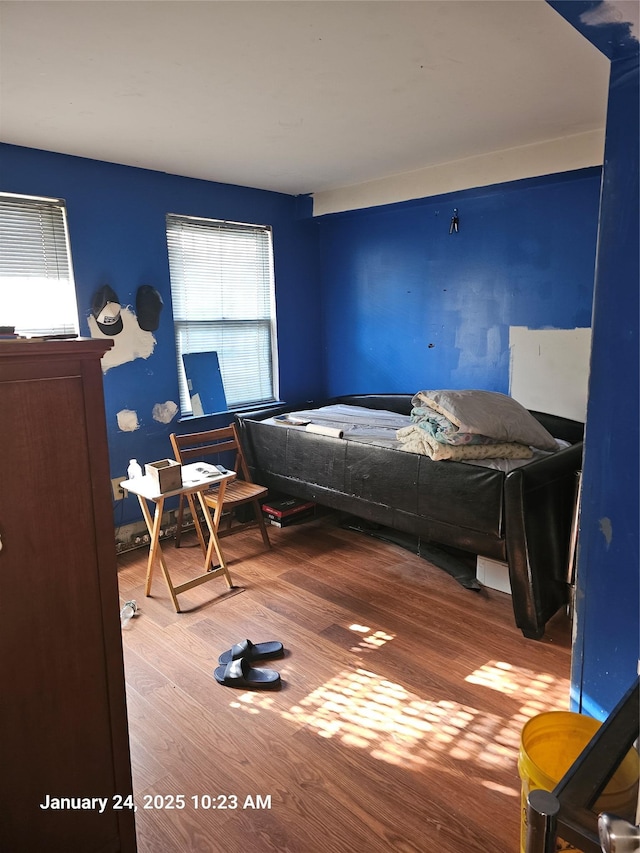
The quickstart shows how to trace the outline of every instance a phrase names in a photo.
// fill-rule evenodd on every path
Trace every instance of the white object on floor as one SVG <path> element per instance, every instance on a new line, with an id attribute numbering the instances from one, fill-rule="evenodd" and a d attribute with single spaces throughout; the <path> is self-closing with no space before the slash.
<path id="1" fill-rule="evenodd" d="M 489 588 L 509 594 L 511 593 L 508 565 L 503 562 L 477 556 L 476 578 L 483 585 Z"/>
<path id="2" fill-rule="evenodd" d="M 121 626 L 124 627 L 131 619 L 136 613 L 138 609 L 137 604 L 135 600 L 131 600 L 126 602 L 120 612 Z"/>

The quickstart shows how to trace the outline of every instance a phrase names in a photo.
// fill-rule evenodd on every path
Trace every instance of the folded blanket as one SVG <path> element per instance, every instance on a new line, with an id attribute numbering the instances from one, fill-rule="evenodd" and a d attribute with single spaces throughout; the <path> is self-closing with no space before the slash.
<path id="1" fill-rule="evenodd" d="M 467 444 L 459 445 L 448 444 L 437 441 L 430 433 L 415 424 L 397 430 L 396 436 L 399 442 L 398 449 L 405 451 L 426 455 L 434 461 L 447 460 L 462 461 L 466 460 L 498 458 L 521 459 L 530 459 L 534 455 L 531 447 L 513 442 L 507 442 L 478 445 Z"/>
<path id="2" fill-rule="evenodd" d="M 455 423 L 443 414 L 427 406 L 422 407 L 413 407 L 411 414 L 411 421 L 426 432 L 436 441 L 444 444 L 457 445 L 466 445 L 471 444 L 475 445 L 494 444 L 503 442 L 503 440 L 475 433 L 462 431 L 459 425 Z"/>
<path id="3" fill-rule="evenodd" d="M 443 416 L 459 428 L 460 432 L 480 435 L 504 442 L 515 442 L 553 452 L 557 449 L 554 438 L 528 410 L 514 399 L 498 392 L 468 389 L 470 390 L 426 390 L 418 392 L 412 399 L 412 406 L 430 409 Z"/>

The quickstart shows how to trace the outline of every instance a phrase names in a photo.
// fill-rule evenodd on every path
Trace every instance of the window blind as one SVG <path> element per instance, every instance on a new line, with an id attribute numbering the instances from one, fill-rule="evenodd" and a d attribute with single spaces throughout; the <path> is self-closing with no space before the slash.
<path id="1" fill-rule="evenodd" d="M 264 226 L 194 218 L 169 214 L 167 218 L 167 234 L 181 408 L 183 413 L 192 414 L 192 407 L 182 360 L 182 353 L 217 352 L 227 404 L 231 409 L 275 400 L 275 309 L 271 228 Z"/>
<path id="2" fill-rule="evenodd" d="M 64 201 L 56 199 L 46 199 L 0 194 L 0 326 L 15 326 L 17 333 L 29 336 L 60 335 L 78 335 L 77 303 L 71 263 Z"/>

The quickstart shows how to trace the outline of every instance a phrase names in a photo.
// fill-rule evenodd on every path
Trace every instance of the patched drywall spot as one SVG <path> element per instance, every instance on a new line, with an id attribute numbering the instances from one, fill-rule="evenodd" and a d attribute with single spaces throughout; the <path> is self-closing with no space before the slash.
<path id="1" fill-rule="evenodd" d="M 158 403 L 154 405 L 152 413 L 153 419 L 160 423 L 167 424 L 174 418 L 178 411 L 178 405 L 173 401 L 167 401 L 164 403 Z"/>
<path id="2" fill-rule="evenodd" d="M 579 19 L 588 26 L 601 26 L 611 24 L 628 24 L 630 29 L 630 35 L 638 40 L 638 30 L 640 7 L 636 0 L 629 2 L 625 0 L 604 0 L 600 4 L 582 13 Z"/>
<path id="3" fill-rule="evenodd" d="M 154 351 L 156 340 L 152 333 L 141 329 L 138 324 L 136 315 L 128 306 L 123 306 L 120 313 L 123 323 L 123 329 L 118 335 L 112 336 L 105 335 L 100 331 L 92 314 L 87 317 L 92 338 L 99 338 L 112 341 L 114 345 L 101 359 L 102 368 L 105 373 L 111 368 L 134 360 L 138 358 L 148 358 Z"/>
<path id="4" fill-rule="evenodd" d="M 612 538 L 612 525 L 611 521 L 608 517 L 604 517 L 600 519 L 599 524 L 600 529 L 604 537 L 606 542 L 607 548 L 610 546 Z"/>
<path id="5" fill-rule="evenodd" d="M 133 410 L 123 409 L 117 413 L 117 419 L 119 430 L 126 432 L 132 432 L 138 429 L 140 425 L 138 420 L 137 413 Z"/>

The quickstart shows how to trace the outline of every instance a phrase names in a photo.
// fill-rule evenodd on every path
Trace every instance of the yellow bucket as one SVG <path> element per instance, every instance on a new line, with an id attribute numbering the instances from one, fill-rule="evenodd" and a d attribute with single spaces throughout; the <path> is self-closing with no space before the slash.
<path id="1" fill-rule="evenodd" d="M 552 711 L 540 714 L 527 721 L 522 730 L 518 766 L 518 770 L 522 783 L 521 806 L 521 853 L 525 853 L 527 823 L 526 818 L 527 796 L 533 789 L 553 790 L 603 723 L 595 719 L 575 712 Z M 635 822 L 640 765 L 638 753 L 632 748 L 616 771 L 594 807 L 595 812 L 610 812 Z M 560 842 L 556 850 L 573 851 L 577 849 Z"/>

